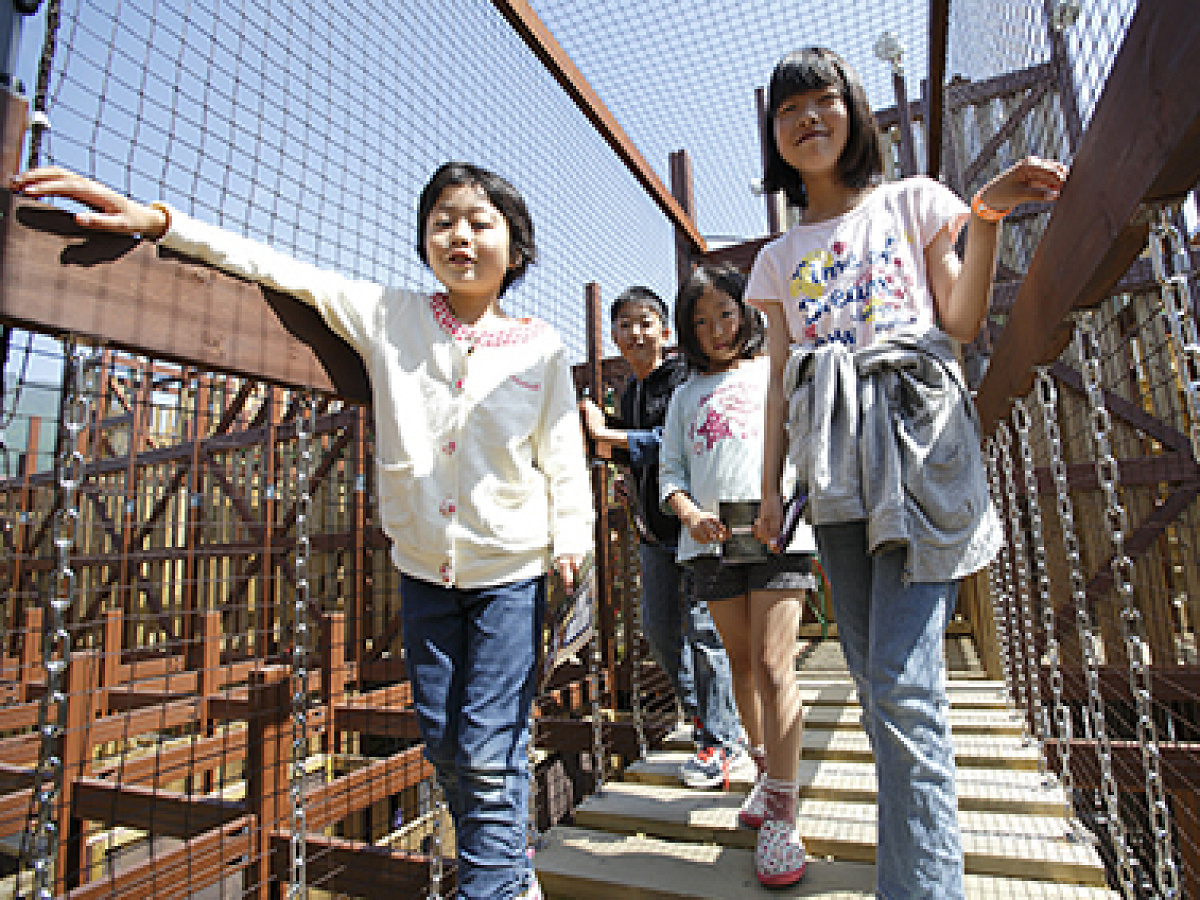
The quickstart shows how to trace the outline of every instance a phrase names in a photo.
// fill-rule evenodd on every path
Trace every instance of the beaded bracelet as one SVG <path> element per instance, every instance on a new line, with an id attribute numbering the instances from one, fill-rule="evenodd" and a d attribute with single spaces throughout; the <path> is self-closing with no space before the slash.
<path id="1" fill-rule="evenodd" d="M 165 221 L 165 226 L 161 234 L 155 240 L 161 239 L 170 230 L 171 224 L 171 212 L 169 207 L 160 202 L 154 202 L 149 204 L 150 207 L 163 213 Z"/>
<path id="2" fill-rule="evenodd" d="M 987 205 L 982 199 L 981 192 L 977 191 L 974 196 L 971 202 L 971 209 L 979 218 L 986 222 L 993 223 L 997 223 L 1004 219 L 1011 211 L 1011 209 L 996 209 Z"/>

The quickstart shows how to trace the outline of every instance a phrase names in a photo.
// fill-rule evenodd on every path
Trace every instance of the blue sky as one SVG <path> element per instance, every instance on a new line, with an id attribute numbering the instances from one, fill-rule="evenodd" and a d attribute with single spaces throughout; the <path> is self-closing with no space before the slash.
<path id="1" fill-rule="evenodd" d="M 676 286 L 672 230 L 663 215 L 487 0 L 407 0 L 403 3 L 338 0 L 63 0 L 45 159 L 80 169 L 144 200 L 164 199 L 191 213 L 357 277 L 421 288 L 435 285 L 415 256 L 415 198 L 433 168 L 444 159 L 468 159 L 509 177 L 529 202 L 537 230 L 539 262 L 505 300 L 509 313 L 541 315 L 559 329 L 576 359 L 584 355 L 583 284 L 596 280 L 606 302 L 631 283 L 647 284 L 671 301 Z M 760 169 L 754 94 L 784 51 L 816 43 L 836 48 L 857 68 L 877 109 L 894 104 L 890 69 L 871 49 L 885 29 L 904 44 L 909 97 L 917 98 L 926 69 L 927 0 L 867 0 L 799 5 L 783 0 L 645 0 L 635 3 L 535 0 L 533 6 L 666 184 L 670 152 L 687 148 L 694 163 L 698 230 L 715 241 L 756 237 L 767 229 L 764 202 L 749 190 Z M 947 74 L 985 77 L 1046 58 L 1042 0 L 955 0 Z M 1135 0 L 1086 0 L 1069 35 L 1085 103 L 1094 101 Z M 28 23 L 18 73 L 32 89 L 41 42 L 40 21 Z"/>

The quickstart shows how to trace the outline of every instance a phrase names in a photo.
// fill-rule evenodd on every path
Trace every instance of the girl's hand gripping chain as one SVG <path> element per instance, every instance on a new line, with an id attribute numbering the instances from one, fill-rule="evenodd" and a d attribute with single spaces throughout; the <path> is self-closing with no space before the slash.
<path id="1" fill-rule="evenodd" d="M 128 235 L 139 235 L 150 240 L 158 240 L 169 228 L 169 216 L 164 208 L 154 205 L 146 205 L 130 199 L 99 183 L 71 171 L 57 167 L 43 167 L 27 171 L 14 177 L 11 185 L 13 190 L 34 198 L 65 197 L 90 207 L 92 211 L 77 212 L 74 217 L 77 224 L 84 228 Z"/>

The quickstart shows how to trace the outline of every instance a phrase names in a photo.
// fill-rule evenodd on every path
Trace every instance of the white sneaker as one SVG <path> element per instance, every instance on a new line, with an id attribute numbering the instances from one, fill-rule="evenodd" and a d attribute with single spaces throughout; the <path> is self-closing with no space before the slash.
<path id="1" fill-rule="evenodd" d="M 743 746 L 739 745 L 731 752 L 722 747 L 711 747 L 702 749 L 683 763 L 680 770 L 681 781 L 688 787 L 699 788 L 728 788 L 731 777 L 747 781 L 754 780 L 756 771 L 754 762 Z"/>

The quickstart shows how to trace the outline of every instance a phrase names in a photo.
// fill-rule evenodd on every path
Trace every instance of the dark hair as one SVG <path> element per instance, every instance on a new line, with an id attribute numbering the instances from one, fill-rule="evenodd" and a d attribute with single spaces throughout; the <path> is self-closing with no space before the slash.
<path id="1" fill-rule="evenodd" d="M 746 277 L 738 270 L 730 266 L 715 266 L 703 265 L 696 268 L 678 292 L 675 303 L 675 325 L 678 342 L 690 366 L 701 371 L 707 371 L 710 363 L 697 338 L 693 321 L 696 305 L 701 296 L 709 290 L 719 291 L 730 297 L 739 307 L 741 319 L 736 337 L 740 357 L 748 359 L 754 357 L 762 350 L 765 340 L 765 327 L 761 314 L 744 300 Z"/>
<path id="2" fill-rule="evenodd" d="M 615 324 L 625 306 L 641 305 L 651 307 L 665 326 L 669 318 L 666 304 L 661 297 L 648 287 L 640 286 L 630 286 L 613 300 L 610 309 L 610 323 Z"/>
<path id="3" fill-rule="evenodd" d="M 837 174 L 847 187 L 861 188 L 878 181 L 883 171 L 883 159 L 879 131 L 859 76 L 842 57 L 830 50 L 814 47 L 788 53 L 776 65 L 770 81 L 765 132 L 766 158 L 763 185 L 767 192 L 783 191 L 790 202 L 801 209 L 807 208 L 807 198 L 801 174 L 782 158 L 775 139 L 775 116 L 782 102 L 799 93 L 834 85 L 839 89 L 848 114 L 848 134 L 846 144 L 837 164 Z"/>
<path id="4" fill-rule="evenodd" d="M 489 201 L 505 218 L 509 230 L 510 258 L 514 265 L 505 274 L 500 287 L 499 296 L 503 295 L 509 286 L 521 278 L 536 256 L 533 223 L 525 203 L 518 191 L 502 177 L 482 167 L 462 162 L 449 162 L 443 164 L 435 171 L 421 193 L 418 206 L 417 251 L 422 263 L 429 264 L 425 247 L 428 216 L 445 189 L 454 186 L 472 185 L 481 189 Z"/>

